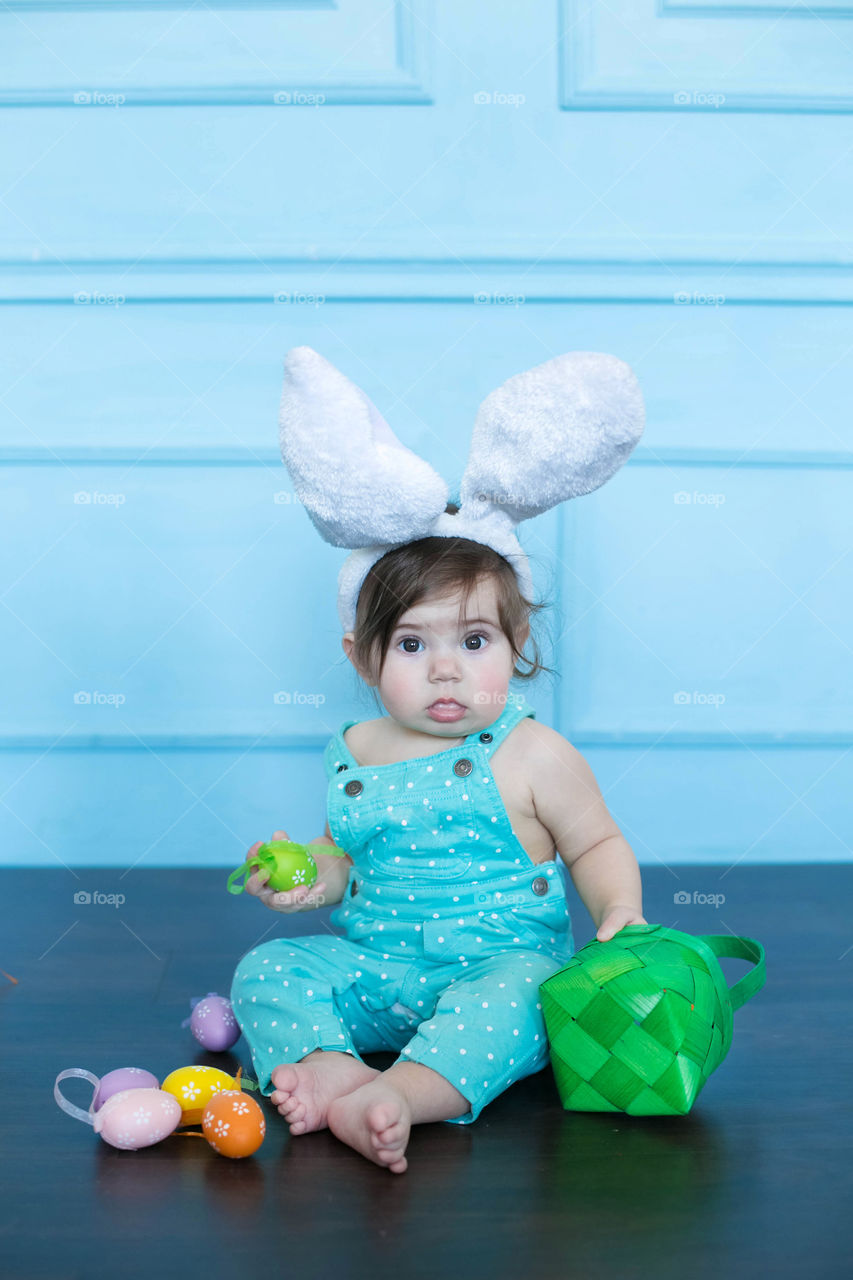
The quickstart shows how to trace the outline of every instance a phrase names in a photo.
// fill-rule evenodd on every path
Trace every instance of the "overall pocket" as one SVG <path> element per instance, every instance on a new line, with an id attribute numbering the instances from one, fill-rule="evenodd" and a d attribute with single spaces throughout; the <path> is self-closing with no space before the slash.
<path id="1" fill-rule="evenodd" d="M 562 951 L 570 949 L 573 944 L 567 901 L 562 884 L 554 877 L 549 882 L 549 892 L 543 896 L 535 895 L 526 888 L 502 893 L 503 905 L 494 911 L 488 909 L 482 918 L 482 926 L 494 943 L 509 947 L 525 946 L 534 949 L 540 946 L 550 951 Z M 536 877 L 541 881 L 545 877 Z"/>
<path id="2" fill-rule="evenodd" d="M 459 786 L 433 790 L 394 800 L 384 798 L 369 802 L 361 807 L 359 822 L 367 843 L 367 861 L 370 868 L 392 879 L 429 882 L 461 880 L 470 873 L 475 854 L 476 824 L 473 802 L 469 790 L 460 782 Z"/>

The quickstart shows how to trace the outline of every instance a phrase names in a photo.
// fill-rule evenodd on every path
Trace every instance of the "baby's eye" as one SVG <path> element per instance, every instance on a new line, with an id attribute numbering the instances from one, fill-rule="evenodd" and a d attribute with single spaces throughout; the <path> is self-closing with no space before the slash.
<path id="1" fill-rule="evenodd" d="M 467 645 L 468 640 L 475 640 L 488 642 L 488 638 L 482 633 L 474 633 L 467 637 L 464 643 Z M 480 651 L 484 646 L 479 642 L 474 649 L 470 649 L 467 651 L 476 652 Z"/>
<path id="2" fill-rule="evenodd" d="M 418 645 L 422 643 L 415 637 L 412 636 L 408 637 L 404 637 L 398 642 L 398 646 L 405 645 L 411 643 L 415 645 Z M 410 653 L 414 653 L 418 652 L 417 648 L 413 649 L 403 649 L 403 652 Z"/>

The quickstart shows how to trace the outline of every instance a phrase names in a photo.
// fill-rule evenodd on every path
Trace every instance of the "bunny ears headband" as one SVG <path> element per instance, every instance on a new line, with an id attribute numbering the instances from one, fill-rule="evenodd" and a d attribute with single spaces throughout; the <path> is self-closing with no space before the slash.
<path id="1" fill-rule="evenodd" d="M 344 631 L 354 630 L 358 594 L 370 567 L 393 547 L 429 536 L 468 538 L 491 547 L 510 561 L 526 599 L 534 598 L 529 563 L 514 531 L 519 523 L 602 486 L 624 463 L 643 433 L 644 405 L 638 382 L 630 367 L 614 355 L 571 351 L 515 376 L 489 394 L 478 409 L 467 464 L 459 486 L 456 513 L 447 513 L 449 486 L 428 463 L 401 444 L 366 394 L 313 349 L 303 345 L 286 353 L 279 420 L 281 452 L 299 498 L 325 542 L 353 550 L 341 567 L 338 582 L 338 615 Z"/>

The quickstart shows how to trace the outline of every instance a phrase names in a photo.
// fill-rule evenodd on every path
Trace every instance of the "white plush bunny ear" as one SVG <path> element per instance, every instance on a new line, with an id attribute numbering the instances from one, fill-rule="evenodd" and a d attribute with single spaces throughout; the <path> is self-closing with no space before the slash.
<path id="1" fill-rule="evenodd" d="M 313 349 L 306 346 L 292 348 L 286 355 L 279 418 L 281 452 L 299 498 L 323 538 L 333 545 L 350 548 L 405 542 L 426 536 L 437 516 L 445 510 L 448 494 L 447 484 L 428 463 L 401 444 L 366 394 Z"/>
<path id="2" fill-rule="evenodd" d="M 460 486 L 461 514 L 499 510 L 515 523 L 537 515 L 566 500 L 591 492 L 606 482 L 626 460 L 643 433 L 645 410 L 639 383 L 629 366 L 616 356 L 593 352 L 570 352 L 512 377 L 486 397 L 477 413 L 468 461 Z"/>

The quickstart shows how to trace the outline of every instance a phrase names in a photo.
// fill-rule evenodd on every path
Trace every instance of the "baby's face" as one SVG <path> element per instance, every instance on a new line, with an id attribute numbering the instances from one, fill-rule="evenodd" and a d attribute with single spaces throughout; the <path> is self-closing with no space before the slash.
<path id="1" fill-rule="evenodd" d="M 458 623 L 461 596 L 427 598 L 403 614 L 392 637 L 377 688 L 388 714 L 404 728 L 454 740 L 492 724 L 504 708 L 514 663 L 512 648 L 499 625 L 494 582 L 485 578 L 470 595 L 464 622 Z"/>

